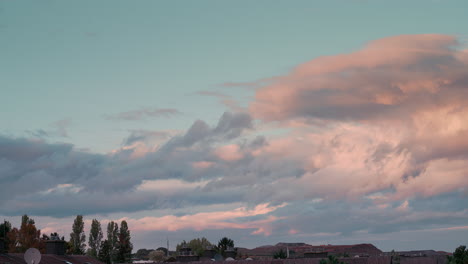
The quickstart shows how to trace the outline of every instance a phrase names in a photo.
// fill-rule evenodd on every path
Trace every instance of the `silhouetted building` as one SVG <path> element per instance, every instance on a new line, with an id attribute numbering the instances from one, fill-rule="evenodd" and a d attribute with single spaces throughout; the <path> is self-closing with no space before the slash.
<path id="1" fill-rule="evenodd" d="M 63 255 L 65 255 L 66 249 L 66 241 L 60 240 L 50 240 L 46 241 L 46 254 Z"/>

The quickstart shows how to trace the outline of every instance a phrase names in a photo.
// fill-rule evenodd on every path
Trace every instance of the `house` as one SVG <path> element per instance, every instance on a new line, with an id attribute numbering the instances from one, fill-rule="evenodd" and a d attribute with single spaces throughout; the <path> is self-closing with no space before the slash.
<path id="1" fill-rule="evenodd" d="M 57 240 L 46 241 L 46 254 L 41 254 L 41 260 L 39 264 L 105 264 L 95 259 L 89 256 L 81 255 L 65 255 L 65 241 Z M 24 258 L 24 253 L 0 253 L 0 264 L 27 264 Z"/>

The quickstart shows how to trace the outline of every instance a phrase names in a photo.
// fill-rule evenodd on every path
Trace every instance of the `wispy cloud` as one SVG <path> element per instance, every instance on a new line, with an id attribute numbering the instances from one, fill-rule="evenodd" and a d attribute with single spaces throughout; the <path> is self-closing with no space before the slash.
<path id="1" fill-rule="evenodd" d="M 143 108 L 141 109 L 128 111 L 106 116 L 106 119 L 111 120 L 124 120 L 129 121 L 144 120 L 148 118 L 169 117 L 182 114 L 179 110 L 172 108 Z"/>
<path id="2" fill-rule="evenodd" d="M 208 229 L 254 229 L 253 234 L 258 234 L 271 235 L 271 228 L 269 225 L 280 218 L 272 216 L 265 217 L 262 219 L 247 221 L 238 221 L 242 218 L 256 216 L 265 216 L 279 208 L 286 206 L 286 204 L 275 206 L 271 206 L 268 204 L 259 204 L 254 208 L 250 209 L 243 207 L 228 211 L 224 211 L 206 212 L 189 215 L 179 216 L 169 215 L 161 217 L 146 217 L 139 219 L 125 219 L 137 230 L 144 230 L 149 231 L 160 230 L 175 231 L 183 229 L 203 230 Z"/>

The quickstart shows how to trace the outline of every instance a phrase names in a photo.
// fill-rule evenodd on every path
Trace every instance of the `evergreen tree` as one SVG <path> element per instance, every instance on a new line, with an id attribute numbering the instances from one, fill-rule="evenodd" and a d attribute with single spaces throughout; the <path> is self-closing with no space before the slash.
<path id="1" fill-rule="evenodd" d="M 3 240 L 4 244 L 4 249 L 0 248 L 0 253 L 6 253 L 8 250 L 9 243 L 8 234 L 12 229 L 11 223 L 7 221 L 4 221 L 4 223 L 0 224 L 0 240 Z"/>
<path id="2" fill-rule="evenodd" d="M 89 237 L 88 244 L 89 247 L 88 254 L 89 255 L 93 257 L 96 258 L 98 257 L 103 237 L 103 235 L 100 222 L 98 220 L 94 219 L 92 221 Z"/>
<path id="3" fill-rule="evenodd" d="M 116 259 L 116 253 L 118 237 L 118 224 L 112 221 L 108 223 L 107 230 L 107 239 L 109 246 L 109 252 L 110 258 L 112 262 Z"/>
<path id="4" fill-rule="evenodd" d="M 116 257 L 117 262 L 121 263 L 130 262 L 131 258 L 131 254 L 133 247 L 133 246 L 130 240 L 131 238 L 127 223 L 124 219 L 121 223 L 121 224 L 118 236 L 117 249 L 117 259 Z"/>
<path id="5" fill-rule="evenodd" d="M 465 247 L 467 246 L 458 246 L 452 256 L 448 256 L 448 264 L 468 264 L 468 249 Z"/>
<path id="6" fill-rule="evenodd" d="M 233 240 L 226 237 L 223 237 L 218 243 L 218 250 L 220 254 L 225 255 L 225 251 L 230 248 L 233 248 L 234 246 L 234 242 Z"/>
<path id="7" fill-rule="evenodd" d="M 71 253 L 81 255 L 85 253 L 86 241 L 86 237 L 84 231 L 84 227 L 83 216 L 81 215 L 77 215 L 74 221 L 74 223 L 72 227 L 72 232 L 70 235 L 70 237 Z"/>
<path id="8" fill-rule="evenodd" d="M 233 248 L 234 246 L 234 242 L 233 240 L 226 237 L 223 237 L 218 243 L 218 247 L 219 249 L 223 249 L 224 251 L 228 249 L 229 248 Z"/>
<path id="9" fill-rule="evenodd" d="M 98 259 L 102 262 L 107 264 L 111 264 L 110 245 L 110 244 L 107 239 L 102 242 L 99 250 Z"/>

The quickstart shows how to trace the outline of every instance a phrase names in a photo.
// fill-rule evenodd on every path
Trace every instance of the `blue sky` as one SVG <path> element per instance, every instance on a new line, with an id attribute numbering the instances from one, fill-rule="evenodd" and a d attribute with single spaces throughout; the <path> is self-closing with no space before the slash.
<path id="1" fill-rule="evenodd" d="M 42 182 L 25 197 L 16 197 L 24 207 L 5 206 L 0 214 L 14 221 L 24 212 L 44 220 L 36 222 L 49 232 L 54 223 L 68 223 L 78 213 L 102 219 L 130 218 L 137 225 L 146 216 L 166 220 L 176 216 L 239 209 L 244 210 L 236 228 L 224 230 L 248 247 L 279 240 L 318 242 L 325 233 L 327 242 L 343 243 L 373 240 L 383 249 L 398 248 L 399 233 L 417 226 L 422 230 L 448 231 L 441 242 L 430 244 L 424 238 L 402 245 L 402 249 L 416 248 L 418 243 L 436 249 L 450 250 L 465 242 L 459 235 L 467 233 L 466 184 L 454 186 L 467 177 L 468 170 L 464 165 L 466 151 L 455 147 L 465 131 L 463 104 L 466 87 L 464 77 L 468 18 L 466 1 L 352 1 L 73 1 L 4 1 L 0 1 L 0 147 L 1 191 L 6 194 L 25 183 Z M 342 174 L 352 157 L 369 158 L 356 149 L 338 149 L 332 153 L 317 152 L 334 134 L 347 136 L 342 140 L 372 142 L 365 150 L 374 155 L 395 148 L 393 160 L 385 164 L 404 164 L 391 170 L 379 163 L 379 171 L 350 170 L 346 180 L 364 183 L 343 196 L 340 187 L 328 194 L 319 192 L 338 179 L 328 175 Z M 344 212 L 356 212 L 356 220 L 365 215 L 375 222 L 383 214 L 395 220 L 385 226 L 375 225 L 368 228 L 338 221 L 324 230 L 307 230 L 304 219 L 319 220 L 312 217 L 316 209 L 324 218 Z M 136 248 L 154 246 L 146 231 L 187 240 L 198 234 L 216 237 L 224 229 L 207 227 L 199 234 L 190 225 L 181 223 L 175 230 L 157 226 L 135 231 Z M 396 97 L 374 87 L 383 87 L 390 81 L 406 92 L 416 83 L 426 92 Z M 107 204 L 93 208 L 92 199 L 106 199 L 119 190 L 132 202 L 120 207 Z M 439 177 L 448 178 L 449 185 L 421 190 L 415 187 L 424 175 L 428 183 Z M 374 80 L 381 72 L 375 69 L 395 64 L 400 73 Z M 73 207 L 65 203 L 39 207 L 62 195 L 74 197 Z M 342 82 L 340 77 L 366 66 L 370 72 Z M 412 204 L 426 204 L 429 200 L 439 202 L 439 208 L 410 209 Z M 275 190 L 284 177 L 298 180 L 283 191 Z M 377 39 L 386 45 L 378 44 L 383 58 L 366 47 Z M 458 63 L 434 55 L 454 46 L 456 50 L 444 55 Z M 430 126 L 442 134 L 434 139 L 425 134 Z M 426 174 L 441 168 L 454 172 L 446 175 Z M 42 203 L 30 207 L 26 206 L 36 193 Z M 441 152 L 430 154 L 420 150 L 424 144 Z M 422 56 L 413 50 L 427 46 L 431 50 Z M 374 93 L 377 101 L 367 105 L 363 100 Z M 403 76 L 408 69 L 416 69 L 417 77 Z M 379 57 L 377 64 L 369 66 L 365 59 Z M 39 169 L 37 163 L 45 160 L 51 167 Z M 300 183 L 315 185 L 308 191 L 301 189 Z M 450 106 L 459 111 L 444 118 Z M 316 72 L 320 67 L 332 69 L 326 74 Z M 215 218 L 211 224 L 215 226 L 226 219 Z M 334 66 L 349 59 L 351 66 Z M 433 119 L 427 117 L 424 111 L 434 111 Z M 364 112 L 374 112 L 378 117 L 370 117 Z M 324 207 L 316 208 L 321 202 L 332 207 Z M 160 191 L 155 197 L 148 190 Z M 389 123 L 397 131 L 388 131 Z M 454 149 L 441 148 L 446 143 Z M 454 85 L 449 92 L 443 87 Z M 414 185 L 407 183 L 414 176 Z M 368 83 L 373 87 L 360 89 Z M 261 219 L 243 219 L 247 216 Z"/>
<path id="2" fill-rule="evenodd" d="M 466 35 L 465 1 L 297 1 L 285 1 L 199 1 L 193 2 L 169 1 L 140 1 L 134 4 L 123 1 L 85 1 L 75 2 L 47 1 L 2 1 L 1 34 L 1 50 L 2 88 L 4 92 L 0 117 L 6 133 L 17 135 L 27 130 L 48 129 L 58 120 L 70 119 L 70 138 L 60 139 L 94 151 L 107 152 L 114 149 L 129 129 L 184 129 L 197 118 L 214 123 L 225 108 L 213 99 L 195 94 L 200 91 L 218 91 L 234 95 L 245 103 L 254 93 L 245 90 L 222 87 L 226 82 L 248 82 L 285 73 L 296 65 L 319 56 L 343 53 L 358 49 L 369 41 L 383 37 L 402 34 L 436 33 Z M 102 116 L 144 108 L 178 108 L 183 114 L 176 118 L 155 120 L 151 123 L 145 122 L 122 123 L 105 121 Z"/>

